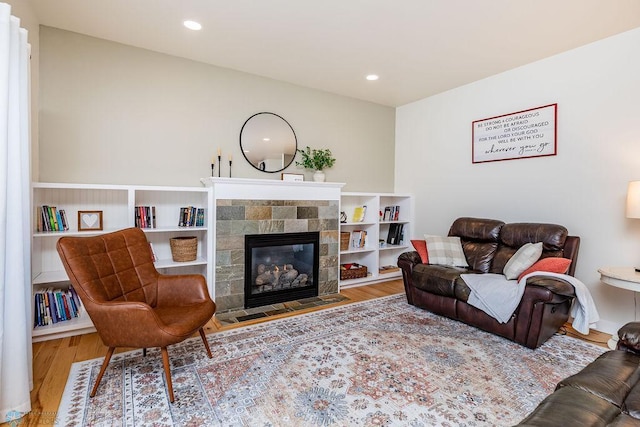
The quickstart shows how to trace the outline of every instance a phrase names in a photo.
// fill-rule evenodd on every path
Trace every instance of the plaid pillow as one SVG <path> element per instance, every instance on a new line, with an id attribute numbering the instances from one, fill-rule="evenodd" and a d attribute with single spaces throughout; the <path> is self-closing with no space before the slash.
<path id="1" fill-rule="evenodd" d="M 448 237 L 425 235 L 425 238 L 429 260 L 429 264 L 434 264 L 452 266 L 465 267 L 469 266 L 462 248 L 462 245 L 459 237 L 450 236 Z"/>
<path id="2" fill-rule="evenodd" d="M 519 248 L 517 252 L 510 258 L 504 267 L 503 273 L 508 280 L 512 280 L 517 279 L 519 275 L 534 264 L 541 256 L 543 248 L 541 242 L 537 243 L 528 243 Z"/>

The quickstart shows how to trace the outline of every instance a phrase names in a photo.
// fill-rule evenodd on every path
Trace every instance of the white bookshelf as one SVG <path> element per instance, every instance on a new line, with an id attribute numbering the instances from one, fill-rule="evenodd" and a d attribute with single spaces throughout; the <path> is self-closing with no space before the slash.
<path id="1" fill-rule="evenodd" d="M 354 248 L 350 246 L 345 250 L 340 250 L 340 264 L 355 263 L 367 266 L 368 277 L 342 280 L 339 281 L 341 288 L 364 285 L 369 283 L 390 280 L 401 277 L 400 270 L 381 272 L 380 268 L 384 266 L 397 266 L 397 258 L 403 252 L 409 250 L 413 212 L 413 197 L 407 194 L 355 192 L 342 192 L 341 197 L 341 204 L 340 211 L 345 213 L 348 221 L 340 223 L 340 232 L 347 232 L 351 233 L 357 230 L 364 230 L 367 234 L 366 245 L 362 248 Z M 404 240 L 398 244 L 392 245 L 386 243 L 391 224 L 402 225 Z M 400 209 L 398 219 L 386 221 L 379 215 L 388 206 L 396 206 Z M 353 222 L 353 215 L 355 208 L 367 206 L 364 219 L 360 222 Z M 384 241 L 384 246 L 379 245 L 380 240 Z"/>
<path id="2" fill-rule="evenodd" d="M 46 183 L 32 183 L 32 205 L 34 215 L 31 222 L 32 232 L 32 292 L 45 288 L 68 288 L 69 282 L 56 249 L 57 240 L 63 236 L 87 236 L 107 233 L 135 225 L 135 206 L 156 206 L 157 228 L 143 229 L 157 256 L 156 267 L 163 274 L 197 273 L 206 276 L 212 297 L 214 291 L 212 284 L 212 219 L 209 214 L 212 210 L 211 189 L 200 187 L 167 187 L 119 185 Z M 34 341 L 41 341 L 96 331 L 86 312 L 81 311 L 80 317 L 50 325 L 34 327 L 32 335 Z M 42 205 L 54 206 L 58 209 L 64 209 L 69 223 L 69 231 L 37 231 L 37 216 Z M 169 239 L 180 236 L 196 236 L 198 240 L 197 260 L 189 262 L 173 262 L 171 254 Z M 205 208 L 205 225 L 201 227 L 178 227 L 179 209 L 185 205 Z M 104 230 L 78 231 L 77 216 L 78 211 L 102 211 Z"/>

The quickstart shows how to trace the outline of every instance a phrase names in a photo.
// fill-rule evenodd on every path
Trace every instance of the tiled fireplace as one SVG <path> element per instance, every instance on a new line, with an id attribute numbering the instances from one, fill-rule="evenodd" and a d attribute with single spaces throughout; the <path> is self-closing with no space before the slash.
<path id="1" fill-rule="evenodd" d="M 289 235 L 296 237 L 308 233 L 317 235 L 318 276 L 314 278 L 313 291 L 317 296 L 338 293 L 339 215 L 340 189 L 343 184 L 335 183 L 289 182 L 266 180 L 212 178 L 207 184 L 214 188 L 215 229 L 214 248 L 216 257 L 213 293 L 219 312 L 235 310 L 246 308 L 246 287 L 255 285 L 255 273 L 247 272 L 245 265 L 247 258 L 245 242 L 248 236 L 272 235 L 278 238 Z M 268 261 L 262 261 L 265 280 L 277 286 L 286 268 L 293 268 L 298 275 L 305 274 L 308 281 L 311 271 L 301 272 L 306 266 L 295 267 L 290 260 L 281 265 L 268 257 Z M 281 301 L 300 299 L 298 291 L 292 292 L 291 297 L 281 296 L 287 292 L 278 288 Z M 249 304 L 254 306 L 270 304 L 272 300 L 268 299 Z M 278 257 L 279 249 L 273 248 L 269 253 Z M 294 240 L 291 245 L 306 244 Z M 299 252 L 301 246 L 294 249 Z M 274 273 L 276 265 L 278 270 Z"/>

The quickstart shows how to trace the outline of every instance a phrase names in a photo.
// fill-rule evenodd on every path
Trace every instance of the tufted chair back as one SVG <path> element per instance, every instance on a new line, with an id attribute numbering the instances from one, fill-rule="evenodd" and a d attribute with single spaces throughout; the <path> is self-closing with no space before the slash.
<path id="1" fill-rule="evenodd" d="M 148 241 L 141 230 L 134 228 L 130 228 L 117 233 L 112 233 L 86 238 L 64 240 L 60 246 L 65 254 L 63 260 L 66 269 L 70 271 L 79 293 L 88 312 L 91 313 L 98 304 L 117 301 L 142 302 L 154 308 L 157 302 L 157 290 L 159 274 L 154 266 Z"/>

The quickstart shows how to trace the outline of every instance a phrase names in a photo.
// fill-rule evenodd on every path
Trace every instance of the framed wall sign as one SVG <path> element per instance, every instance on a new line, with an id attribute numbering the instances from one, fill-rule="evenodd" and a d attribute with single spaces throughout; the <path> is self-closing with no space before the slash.
<path id="1" fill-rule="evenodd" d="M 103 212 L 101 211 L 78 211 L 78 231 L 103 230 L 103 225 L 102 217 Z"/>
<path id="2" fill-rule="evenodd" d="M 472 163 L 477 163 L 556 155 L 557 151 L 557 103 L 530 109 L 479 120 L 472 121 Z"/>

